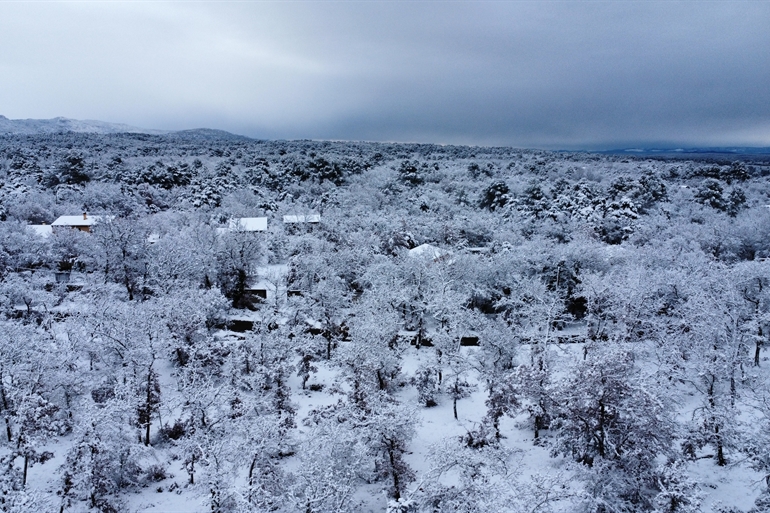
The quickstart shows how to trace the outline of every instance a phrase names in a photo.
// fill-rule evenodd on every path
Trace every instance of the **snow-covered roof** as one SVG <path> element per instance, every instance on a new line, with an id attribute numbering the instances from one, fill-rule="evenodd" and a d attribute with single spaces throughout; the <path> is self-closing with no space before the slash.
<path id="1" fill-rule="evenodd" d="M 251 217 L 249 218 L 236 218 L 229 221 L 228 229 L 231 231 L 246 232 L 267 231 L 267 217 Z"/>
<path id="2" fill-rule="evenodd" d="M 288 224 L 299 223 L 320 223 L 320 214 L 308 214 L 306 215 L 283 215 L 283 222 Z"/>
<path id="3" fill-rule="evenodd" d="M 29 225 L 25 228 L 30 231 L 41 237 L 45 238 L 49 237 L 52 233 L 52 229 L 51 225 Z"/>
<path id="4" fill-rule="evenodd" d="M 447 257 L 451 254 L 450 252 L 429 244 L 423 244 L 411 249 L 410 249 L 408 253 L 410 257 L 417 258 L 424 258 L 428 257 L 436 261 L 441 260 Z"/>
<path id="5" fill-rule="evenodd" d="M 266 294 L 266 301 L 275 301 L 276 295 L 280 294 L 285 297 L 286 293 L 286 287 L 285 283 L 288 272 L 288 265 L 284 264 L 262 266 L 258 267 L 254 275 L 246 285 L 246 289 L 251 291 L 264 290 Z"/>
<path id="6" fill-rule="evenodd" d="M 114 216 L 91 215 L 85 214 L 80 215 L 67 215 L 61 216 L 53 222 L 51 226 L 92 226 L 102 221 L 108 221 L 114 218 Z"/>

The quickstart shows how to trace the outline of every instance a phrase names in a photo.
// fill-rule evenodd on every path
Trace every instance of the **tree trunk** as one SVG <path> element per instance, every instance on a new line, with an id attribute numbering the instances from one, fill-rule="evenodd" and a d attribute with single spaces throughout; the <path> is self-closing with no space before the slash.
<path id="1" fill-rule="evenodd" d="M 725 466 L 727 462 L 724 454 L 724 450 L 722 438 L 719 434 L 719 425 L 715 425 L 715 432 L 717 444 L 717 466 Z"/>
<path id="2" fill-rule="evenodd" d="M 763 332 L 761 326 L 758 329 L 758 336 L 755 347 L 754 362 L 755 367 L 760 365 L 760 354 L 761 348 L 763 344 Z"/>
<path id="3" fill-rule="evenodd" d="M 127 290 L 128 296 L 129 301 L 133 301 L 134 297 L 133 292 L 133 287 L 129 280 L 128 275 L 126 275 L 124 281 L 125 286 Z"/>
<path id="4" fill-rule="evenodd" d="M 256 453 L 252 459 L 249 469 L 248 476 L 248 483 L 249 487 L 248 496 L 248 500 L 247 502 L 251 504 L 253 499 L 252 500 L 252 496 L 254 477 L 254 472 L 258 455 Z"/>
<path id="5" fill-rule="evenodd" d="M 162 418 L 161 409 L 159 406 L 157 410 L 158 416 L 159 426 L 158 428 L 159 432 L 163 430 L 163 425 Z"/>
<path id="6" fill-rule="evenodd" d="M 606 413 L 605 406 L 602 400 L 599 403 L 600 407 L 600 411 L 598 431 L 598 451 L 599 455 L 603 458 L 605 457 L 605 441 L 604 424 Z"/>
<path id="7" fill-rule="evenodd" d="M 152 405 L 152 371 L 148 372 L 147 383 L 146 404 L 145 406 L 146 410 L 145 414 L 146 414 L 145 438 L 144 443 L 145 446 L 149 446 L 150 444 L 151 419 Z"/>
<path id="8" fill-rule="evenodd" d="M 6 392 L 3 386 L 0 386 L 0 397 L 2 401 L 3 410 L 7 412 L 9 409 Z M 4 415 L 4 419 L 6 427 L 7 442 L 12 442 L 12 432 L 10 422 L 7 416 L 8 415 Z M 2 375 L 0 372 L 0 380 L 2 380 Z"/>
<path id="9" fill-rule="evenodd" d="M 391 471 L 393 480 L 394 490 L 394 499 L 398 500 L 401 498 L 400 493 L 400 483 L 398 474 L 397 469 L 396 461 L 396 457 L 391 446 L 388 450 L 391 467 Z"/>
<path id="10" fill-rule="evenodd" d="M 190 467 L 188 472 L 189 476 L 189 481 L 191 485 L 195 485 L 194 479 L 194 475 L 195 469 L 194 471 L 195 459 L 195 454 L 191 455 Z"/>
<path id="11" fill-rule="evenodd" d="M 418 330 L 416 340 L 416 348 L 419 350 L 422 344 L 423 334 L 423 320 L 421 315 L 420 320 L 420 321 L 418 325 Z"/>
<path id="12" fill-rule="evenodd" d="M 219 513 L 220 511 L 219 499 L 220 495 L 218 489 L 212 487 L 211 492 L 212 501 L 211 504 L 211 509 L 212 513 Z"/>
<path id="13" fill-rule="evenodd" d="M 732 374 L 730 377 L 730 390 L 731 406 L 735 407 L 735 402 L 737 394 L 737 392 L 735 378 Z"/>

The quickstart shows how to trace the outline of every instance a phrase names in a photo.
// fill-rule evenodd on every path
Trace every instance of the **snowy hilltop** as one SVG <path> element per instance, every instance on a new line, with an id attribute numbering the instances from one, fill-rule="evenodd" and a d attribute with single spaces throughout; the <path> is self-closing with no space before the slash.
<path id="1" fill-rule="evenodd" d="M 70 132 L 79 133 L 104 134 L 129 133 L 158 134 L 168 133 L 167 131 L 143 129 L 128 125 L 111 123 L 93 120 L 77 120 L 61 117 L 50 119 L 10 119 L 0 114 L 0 135 L 28 135 L 62 133 Z"/>
<path id="2" fill-rule="evenodd" d="M 37 135 L 70 133 L 89 134 L 134 134 L 165 135 L 178 138 L 203 140 L 214 139 L 228 139 L 235 140 L 247 138 L 224 131 L 206 128 L 175 131 L 139 128 L 130 125 L 93 120 L 78 120 L 61 117 L 50 119 L 10 119 L 0 114 L 0 135 Z"/>

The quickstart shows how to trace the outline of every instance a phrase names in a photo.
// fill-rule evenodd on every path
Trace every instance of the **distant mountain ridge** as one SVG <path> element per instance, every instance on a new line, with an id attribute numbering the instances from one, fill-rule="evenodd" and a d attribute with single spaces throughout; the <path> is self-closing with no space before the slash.
<path id="1" fill-rule="evenodd" d="M 0 135 L 35 135 L 71 133 L 106 134 L 119 134 L 126 133 L 131 134 L 166 135 L 186 139 L 206 140 L 215 139 L 248 139 L 248 138 L 221 130 L 209 129 L 198 129 L 175 131 L 139 128 L 130 125 L 93 120 L 78 120 L 62 117 L 58 117 L 51 119 L 10 119 L 0 114 Z"/>
<path id="2" fill-rule="evenodd" d="M 181 130 L 176 131 L 141 128 L 125 124 L 107 122 L 96 120 L 79 120 L 62 117 L 47 119 L 10 119 L 0 114 L 0 136 L 17 135 L 38 135 L 72 133 L 109 135 L 114 134 L 131 134 L 157 136 L 163 136 L 186 141 L 239 141 L 248 141 L 250 137 L 234 134 L 223 130 L 204 128 Z M 703 159 L 711 158 L 718 159 L 740 158 L 750 160 L 770 158 L 770 147 L 716 146 L 714 147 L 637 147 L 601 150 L 595 149 L 575 149 L 555 150 L 559 152 L 582 152 L 609 155 L 625 155 L 637 157 L 671 157 Z"/>
<path id="3" fill-rule="evenodd" d="M 163 135 L 169 131 L 144 129 L 122 124 L 111 123 L 95 120 L 77 120 L 61 117 L 50 119 L 10 119 L 0 114 L 0 134 L 9 135 L 25 135 L 48 134 L 68 132 L 83 133 L 113 134 L 118 133 L 138 133 Z"/>
<path id="4" fill-rule="evenodd" d="M 677 148 L 632 148 L 595 151 L 594 153 L 617 155 L 622 154 L 636 156 L 651 156 L 655 155 L 664 156 L 706 156 L 710 155 L 721 156 L 735 155 L 736 156 L 761 156 L 770 155 L 770 147 L 681 147 Z"/>

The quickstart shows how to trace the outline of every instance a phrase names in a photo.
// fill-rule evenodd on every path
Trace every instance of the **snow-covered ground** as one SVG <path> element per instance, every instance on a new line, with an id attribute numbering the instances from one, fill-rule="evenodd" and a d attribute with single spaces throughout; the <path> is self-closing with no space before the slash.
<path id="1" fill-rule="evenodd" d="M 471 395 L 458 401 L 458 420 L 453 419 L 452 400 L 444 394 L 439 394 L 437 406 L 428 408 L 419 405 L 416 389 L 410 385 L 404 385 L 396 395 L 405 407 L 416 408 L 420 415 L 415 434 L 410 442 L 406 461 L 418 476 L 413 485 L 419 486 L 420 479 L 431 471 L 430 448 L 443 440 L 460 437 L 476 428 L 486 413 L 486 393 L 477 375 L 470 375 L 470 382 L 477 386 Z M 205 487 L 189 485 L 180 461 L 172 461 L 173 449 L 157 451 L 157 464 L 168 465 L 169 473 L 167 478 L 142 488 L 124 493 L 125 511 L 140 513 L 189 513 L 209 511 Z M 688 463 L 688 472 L 701 486 L 704 512 L 716 511 L 715 507 L 732 506 L 748 510 L 764 485 L 763 476 L 750 469 L 744 461 L 736 461 L 725 467 L 717 467 L 712 458 L 704 458 Z M 525 483 L 534 475 L 559 476 L 567 481 L 573 473 L 568 461 L 561 457 L 552 457 L 549 453 L 550 435 L 547 431 L 536 445 L 525 414 L 512 418 L 505 417 L 501 423 L 502 445 L 514 451 L 516 470 L 520 482 Z M 318 362 L 318 371 L 311 376 L 308 385 L 323 385 L 321 390 L 302 389 L 300 377 L 293 375 L 289 380 L 299 422 L 294 434 L 299 440 L 310 432 L 301 422 L 313 408 L 335 404 L 346 387 L 340 385 L 338 373 L 323 362 Z M 72 436 L 66 436 L 45 447 L 55 455 L 50 461 L 30 467 L 29 488 L 53 496 L 60 489 L 62 476 L 58 470 L 72 442 Z M 380 512 L 386 509 L 387 499 L 380 483 L 362 484 L 355 497 L 362 512 Z M 421 366 L 435 361 L 435 348 L 410 348 L 404 352 L 402 364 L 403 379 L 406 383 Z M 555 367 L 566 368 L 569 362 L 579 358 L 583 350 L 582 344 L 552 346 Z M 177 370 L 169 361 L 159 366 L 161 385 L 164 391 L 174 391 L 176 381 L 174 375 Z M 569 501 L 554 504 L 554 511 L 570 512 L 573 506 Z M 285 457 L 283 464 L 288 470 L 296 466 L 295 456 Z M 529 358 L 527 346 L 522 346 L 518 360 L 525 361 Z M 478 348 L 461 348 L 467 358 Z M 84 503 L 68 511 L 88 511 Z M 223 331 L 224 338 L 239 337 Z M 166 397 L 164 401 L 174 404 L 173 398 Z M 165 411 L 163 415 L 170 419 L 172 412 Z M 579 491 L 579 486 L 574 482 L 570 485 Z"/>

